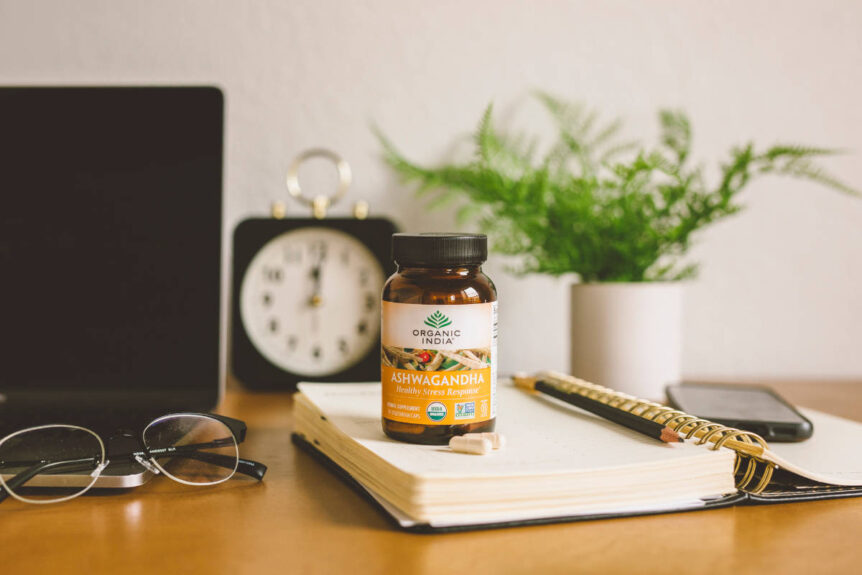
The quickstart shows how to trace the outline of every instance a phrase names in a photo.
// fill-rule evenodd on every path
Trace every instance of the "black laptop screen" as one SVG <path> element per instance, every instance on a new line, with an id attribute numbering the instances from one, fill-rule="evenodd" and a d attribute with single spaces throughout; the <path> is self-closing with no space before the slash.
<path id="1" fill-rule="evenodd" d="M 0 391 L 10 404 L 19 395 L 71 392 L 80 400 L 82 394 L 136 397 L 176 394 L 195 404 L 214 403 L 218 391 L 223 100 L 215 88 L 0 88 L 0 375 Z"/>

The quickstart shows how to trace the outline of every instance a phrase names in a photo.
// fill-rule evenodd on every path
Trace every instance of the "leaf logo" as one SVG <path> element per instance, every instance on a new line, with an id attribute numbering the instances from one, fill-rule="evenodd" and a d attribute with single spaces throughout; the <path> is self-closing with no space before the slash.
<path id="1" fill-rule="evenodd" d="M 452 321 L 438 310 L 432 314 L 427 317 L 424 322 L 428 326 L 437 329 L 451 325 Z"/>

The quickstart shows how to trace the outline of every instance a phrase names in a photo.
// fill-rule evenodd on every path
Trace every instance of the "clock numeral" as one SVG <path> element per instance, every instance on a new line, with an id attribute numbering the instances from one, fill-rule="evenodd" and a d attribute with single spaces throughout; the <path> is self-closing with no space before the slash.
<path id="1" fill-rule="evenodd" d="M 312 348 L 312 355 L 314 359 L 319 360 L 322 354 L 322 350 L 320 346 L 318 345 L 317 345 Z"/>
<path id="2" fill-rule="evenodd" d="M 272 303 L 272 295 L 269 293 L 264 293 L 262 297 L 263 305 L 269 307 Z"/>
<path id="3" fill-rule="evenodd" d="M 340 338 L 342 339 L 339 339 L 338 348 L 341 353 L 346 355 L 348 352 L 348 347 L 347 342 L 344 338 Z"/>
<path id="4" fill-rule="evenodd" d="M 376 298 L 372 293 L 367 293 L 365 297 L 365 307 L 366 311 L 371 311 L 375 308 Z"/>
<path id="5" fill-rule="evenodd" d="M 370 278 L 370 274 L 368 269 L 362 269 L 359 274 L 360 284 L 362 287 L 366 286 Z"/>
<path id="6" fill-rule="evenodd" d="M 357 330 L 358 334 L 362 335 L 366 334 L 368 330 L 368 326 L 367 322 L 363 320 L 357 326 Z"/>
<path id="7" fill-rule="evenodd" d="M 263 270 L 264 278 L 268 281 L 275 283 L 280 283 L 283 278 L 283 272 L 281 268 L 276 268 L 264 267 Z"/>
<path id="8" fill-rule="evenodd" d="M 297 336 L 293 335 L 290 335 L 287 342 L 288 344 L 288 350 L 290 351 L 294 351 L 298 345 L 298 341 Z"/>
<path id="9" fill-rule="evenodd" d="M 279 327 L 277 319 L 273 318 L 271 320 L 270 318 L 268 325 L 270 332 L 275 333 L 277 333 Z"/>

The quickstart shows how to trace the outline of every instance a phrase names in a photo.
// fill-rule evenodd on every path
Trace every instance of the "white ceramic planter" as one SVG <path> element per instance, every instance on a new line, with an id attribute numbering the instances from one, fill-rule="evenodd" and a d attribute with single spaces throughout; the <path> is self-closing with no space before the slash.
<path id="1" fill-rule="evenodd" d="M 646 282 L 637 283 L 575 284 L 571 290 L 571 366 L 572 374 L 583 379 L 643 398 L 656 400 L 664 398 L 664 385 L 680 381 L 681 366 L 682 297 L 684 284 L 677 282 Z"/>

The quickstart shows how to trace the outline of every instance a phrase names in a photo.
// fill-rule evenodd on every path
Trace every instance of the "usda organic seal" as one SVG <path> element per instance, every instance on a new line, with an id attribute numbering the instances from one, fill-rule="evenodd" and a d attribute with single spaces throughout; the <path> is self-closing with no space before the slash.
<path id="1" fill-rule="evenodd" d="M 427 406 L 426 411 L 427 416 L 433 421 L 440 421 L 445 418 L 447 414 L 447 410 L 445 405 L 440 402 L 432 402 Z"/>

